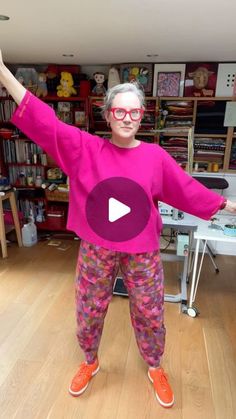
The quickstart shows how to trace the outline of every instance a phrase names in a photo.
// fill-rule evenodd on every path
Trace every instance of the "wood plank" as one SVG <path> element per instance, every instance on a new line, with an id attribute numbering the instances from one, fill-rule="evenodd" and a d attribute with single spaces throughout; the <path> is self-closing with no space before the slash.
<path id="1" fill-rule="evenodd" d="M 9 258 L 0 264 L 0 319 L 1 323 L 0 336 L 0 354 L 0 392 L 1 418 L 33 419 L 61 419 L 69 418 L 84 419 L 139 419 L 165 418 L 178 419 L 219 419 L 236 417 L 235 402 L 233 396 L 236 390 L 236 308 L 235 304 L 236 288 L 235 273 L 236 257 L 218 256 L 216 260 L 220 268 L 220 273 L 216 276 L 208 257 L 205 258 L 196 304 L 201 313 L 200 317 L 192 319 L 181 313 L 179 304 L 165 303 L 166 346 L 162 364 L 169 376 L 175 395 L 176 402 L 172 409 L 165 409 L 160 406 L 155 397 L 152 385 L 147 378 L 147 367 L 139 353 L 130 321 L 129 312 L 129 299 L 120 297 L 114 297 L 109 307 L 99 352 L 101 370 L 91 382 L 85 393 L 76 399 L 68 393 L 69 384 L 84 356 L 77 343 L 74 301 L 74 276 L 78 245 L 72 241 L 72 248 L 65 252 L 61 252 L 43 242 L 29 249 L 19 249 L 14 243 L 9 249 Z M 178 293 L 179 284 L 177 279 L 181 266 L 176 263 L 165 263 L 166 293 Z M 226 394 L 225 387 L 230 389 Z"/>

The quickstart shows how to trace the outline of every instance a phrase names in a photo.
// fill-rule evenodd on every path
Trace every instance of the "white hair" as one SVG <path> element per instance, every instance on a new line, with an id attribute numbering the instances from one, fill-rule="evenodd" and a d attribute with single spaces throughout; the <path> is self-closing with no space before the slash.
<path id="1" fill-rule="evenodd" d="M 112 106 L 113 101 L 116 95 L 120 93 L 132 92 L 133 93 L 139 98 L 141 108 L 144 104 L 145 100 L 145 96 L 143 90 L 141 90 L 141 89 L 137 83 L 124 83 L 122 84 L 118 84 L 111 88 L 106 92 L 106 96 L 104 98 L 104 103 L 102 107 L 102 112 L 103 116 L 105 115 L 106 111 L 108 111 Z"/>

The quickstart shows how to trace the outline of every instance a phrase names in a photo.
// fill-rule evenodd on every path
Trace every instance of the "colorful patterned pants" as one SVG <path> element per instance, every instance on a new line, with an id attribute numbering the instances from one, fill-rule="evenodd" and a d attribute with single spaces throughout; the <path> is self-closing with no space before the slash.
<path id="1" fill-rule="evenodd" d="M 165 327 L 163 323 L 164 294 L 163 279 L 163 269 L 159 251 L 135 254 L 131 254 L 108 250 L 102 247 L 81 240 L 77 266 L 76 287 L 77 336 L 81 348 L 84 352 L 87 362 L 92 363 L 96 358 L 102 333 L 105 317 L 112 295 L 115 277 L 120 267 L 125 285 L 128 291 L 129 297 L 131 320 L 140 353 L 149 366 L 157 367 L 164 350 L 165 338 Z"/>

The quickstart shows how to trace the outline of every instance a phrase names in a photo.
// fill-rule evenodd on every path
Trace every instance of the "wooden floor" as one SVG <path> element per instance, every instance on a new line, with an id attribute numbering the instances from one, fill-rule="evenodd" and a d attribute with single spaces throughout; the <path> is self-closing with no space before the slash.
<path id="1" fill-rule="evenodd" d="M 167 331 L 166 349 L 163 364 L 169 375 L 175 394 L 176 403 L 171 410 L 160 407 L 154 396 L 152 385 L 147 378 L 147 367 L 138 352 L 129 318 L 128 298 L 113 297 L 106 320 L 100 351 L 101 370 L 90 384 L 86 392 L 78 398 L 74 398 L 67 393 L 69 383 L 83 357 L 76 340 L 75 331 L 74 300 L 73 282 L 78 243 L 71 241 L 72 248 L 64 252 L 43 242 L 31 248 L 18 249 L 14 244 L 9 250 L 9 256 L 7 260 L 0 259 L 0 419 L 17 419 L 72 419 L 152 419 L 156 418 L 187 419 L 236 419 L 236 257 L 216 256 L 221 271 L 217 276 L 208 260 L 205 261 L 196 304 L 202 314 L 197 318 L 193 319 L 181 313 L 179 304 L 165 303 L 165 315 Z M 171 263 L 165 263 L 166 292 L 171 293 L 178 291 L 177 272 L 181 267 Z"/>

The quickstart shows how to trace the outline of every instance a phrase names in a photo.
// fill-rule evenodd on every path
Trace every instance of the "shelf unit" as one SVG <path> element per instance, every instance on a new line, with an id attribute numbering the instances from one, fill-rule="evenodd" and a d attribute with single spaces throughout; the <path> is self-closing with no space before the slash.
<path id="1" fill-rule="evenodd" d="M 186 165 L 187 157 L 187 132 L 183 134 L 183 130 L 194 126 L 194 151 L 193 166 L 198 165 L 198 169 L 212 171 L 214 162 L 216 170 L 231 173 L 236 173 L 236 131 L 234 127 L 224 128 L 223 124 L 225 108 L 227 101 L 235 101 L 236 97 L 151 97 L 146 97 L 146 110 L 139 130 L 136 136 L 143 141 L 160 144 L 177 160 L 179 164 Z M 27 147 L 37 147 L 28 139 L 21 136 L 19 132 L 9 121 L 16 106 L 11 97 L 0 98 L 0 170 L 3 174 L 10 175 L 12 183 L 19 191 L 19 202 L 30 201 L 37 207 L 39 203 L 44 204 L 46 218 L 45 223 L 41 223 L 41 227 L 50 230 L 60 223 L 48 221 L 47 212 L 60 211 L 64 214 L 61 220 L 60 230 L 64 230 L 67 208 L 67 201 L 61 202 L 61 196 L 51 201 L 43 189 L 35 187 L 35 177 L 37 172 L 45 180 L 47 170 L 55 165 L 42 150 L 32 148 L 29 156 L 19 160 L 19 143 L 27 152 Z M 82 129 L 95 133 L 105 138 L 110 138 L 111 133 L 101 114 L 101 107 L 103 103 L 103 97 L 95 97 L 83 98 L 79 97 L 61 98 L 54 96 L 49 96 L 41 100 L 52 106 L 60 119 L 77 126 Z M 11 177 L 22 169 L 34 172 L 34 180 L 33 185 L 22 184 Z M 1 129 L 8 129 L 12 134 L 9 138 L 2 133 Z M 33 154 L 37 154 L 37 163 L 33 159 Z M 18 151 L 14 148 L 17 143 Z M 162 111 L 168 111 L 167 115 Z"/>
<path id="2" fill-rule="evenodd" d="M 25 220 L 29 217 L 30 208 L 32 210 L 36 218 L 39 213 L 43 214 L 45 221 L 37 223 L 38 228 L 43 229 L 52 230 L 56 229 L 62 231 L 66 230 L 67 209 L 68 203 L 61 203 L 60 199 L 52 203 L 44 189 L 36 186 L 36 176 L 40 176 L 43 182 L 52 183 L 66 183 L 66 176 L 62 173 L 61 179 L 57 181 L 48 179 L 47 171 L 51 169 L 56 169 L 56 165 L 52 160 L 42 149 L 27 138 L 9 122 L 16 107 L 14 100 L 10 97 L 0 98 L 0 164 L 2 174 L 7 175 L 12 186 L 16 188 L 17 192 L 18 209 L 23 212 Z M 56 96 L 48 96 L 42 99 L 54 109 L 59 119 L 65 122 L 78 127 L 81 129 L 88 131 L 89 125 L 88 98 L 78 97 L 60 98 Z"/>
<path id="3" fill-rule="evenodd" d="M 88 98 L 80 97 L 70 97 L 66 98 L 55 96 L 47 96 L 43 100 L 52 107 L 60 120 L 69 124 L 76 126 L 81 129 L 88 131 L 89 129 L 89 109 Z"/>
<path id="4" fill-rule="evenodd" d="M 185 166 L 187 161 L 187 134 L 182 133 L 181 128 L 185 128 L 194 127 L 194 142 L 193 146 L 194 150 L 193 165 L 199 171 L 206 171 L 210 172 L 215 171 L 231 172 L 235 173 L 236 167 L 236 133 L 232 127 L 227 128 L 223 126 L 225 109 L 227 101 L 235 101 L 236 97 L 146 97 L 146 110 L 139 130 L 136 137 L 144 141 L 160 144 L 164 148 L 175 158 L 180 165 Z M 103 97 L 89 97 L 89 105 L 90 131 L 106 138 L 110 138 L 111 133 L 101 114 L 101 107 L 103 103 Z M 209 127 L 207 127 L 207 121 L 211 122 Z M 162 111 L 168 111 L 167 115 Z"/>
<path id="5" fill-rule="evenodd" d="M 194 153 L 193 166 L 198 167 L 197 171 L 218 172 L 216 171 L 231 172 L 236 169 L 235 158 L 235 142 L 233 138 L 234 127 L 224 127 L 224 121 L 225 109 L 227 101 L 234 101 L 236 97 L 180 97 L 176 98 L 162 97 L 159 100 L 160 113 L 166 109 L 166 104 L 169 103 L 177 107 L 178 103 L 184 102 L 192 104 L 192 113 L 189 113 L 189 121 L 194 127 Z M 176 134 L 174 131 L 169 145 L 175 143 L 176 147 L 181 146 L 181 140 L 176 126 Z M 160 145 L 168 145 L 167 138 L 161 138 L 169 135 L 159 136 Z M 164 128 L 168 120 L 168 115 L 164 120 Z M 184 120 L 184 111 L 181 119 Z M 176 137 L 177 141 L 173 141 Z"/>

